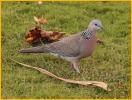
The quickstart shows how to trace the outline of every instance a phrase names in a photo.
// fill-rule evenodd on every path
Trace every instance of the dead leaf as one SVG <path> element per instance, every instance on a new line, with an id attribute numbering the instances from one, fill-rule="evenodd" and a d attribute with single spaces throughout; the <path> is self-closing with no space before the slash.
<path id="1" fill-rule="evenodd" d="M 26 39 L 27 42 L 32 43 L 33 39 L 33 37 L 30 37 Z"/>
<path id="2" fill-rule="evenodd" d="M 58 32 L 49 31 L 45 31 L 41 33 L 42 39 L 48 38 L 46 39 L 49 41 L 57 41 L 61 38 L 63 37 L 64 33 Z"/>
<path id="3" fill-rule="evenodd" d="M 39 17 L 34 16 L 34 20 L 38 25 L 43 24 L 47 24 L 48 23 L 47 19 L 46 19 L 42 17 L 39 18 Z"/>
<path id="4" fill-rule="evenodd" d="M 25 37 L 27 42 L 31 44 L 33 44 L 37 42 L 41 43 L 40 39 L 45 43 L 43 44 L 47 43 L 51 43 L 57 41 L 61 38 L 63 37 L 64 33 L 65 32 L 57 32 L 42 30 L 41 28 L 37 27 L 34 27 L 30 30 L 29 31 L 26 35 Z"/>
<path id="5" fill-rule="evenodd" d="M 31 44 L 37 41 L 39 41 L 40 37 L 41 39 L 41 35 L 40 32 L 41 34 L 41 29 L 40 29 L 36 27 L 35 27 L 30 30 L 29 31 L 26 35 L 25 37 L 27 42 Z"/>
<path id="6" fill-rule="evenodd" d="M 97 44 L 104 44 L 104 42 L 102 40 L 98 39 L 97 42 Z"/>
<path id="7" fill-rule="evenodd" d="M 93 81 L 80 81 L 67 79 L 60 77 L 59 77 L 48 71 L 44 69 L 37 67 L 33 67 L 33 66 L 18 62 L 18 61 L 11 59 L 13 61 L 19 64 L 28 68 L 34 69 L 42 73 L 57 79 L 60 80 L 64 81 L 65 82 L 75 84 L 86 86 L 92 86 L 101 88 L 107 91 L 111 91 L 111 89 L 109 89 L 107 84 L 103 82 Z"/>

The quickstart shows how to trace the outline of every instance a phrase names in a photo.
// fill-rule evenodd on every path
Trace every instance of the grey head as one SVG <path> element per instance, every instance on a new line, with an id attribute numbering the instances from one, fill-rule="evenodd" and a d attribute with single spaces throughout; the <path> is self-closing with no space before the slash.
<path id="1" fill-rule="evenodd" d="M 88 27 L 88 29 L 92 30 L 90 31 L 95 31 L 99 30 L 103 28 L 101 21 L 97 19 L 95 19 L 91 21 Z"/>
<path id="2" fill-rule="evenodd" d="M 95 19 L 91 21 L 87 29 L 88 30 L 83 31 L 82 34 L 83 38 L 89 40 L 94 32 L 95 34 L 96 32 L 96 31 L 101 29 L 102 28 L 102 24 L 100 20 L 96 19 Z"/>

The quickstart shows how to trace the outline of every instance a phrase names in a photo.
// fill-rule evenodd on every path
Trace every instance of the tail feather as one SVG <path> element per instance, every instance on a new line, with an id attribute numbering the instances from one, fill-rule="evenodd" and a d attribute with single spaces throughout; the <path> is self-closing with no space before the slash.
<path id="1" fill-rule="evenodd" d="M 45 47 L 43 46 L 40 46 L 36 47 L 24 49 L 22 49 L 18 52 L 23 53 L 46 53 L 47 51 Z"/>

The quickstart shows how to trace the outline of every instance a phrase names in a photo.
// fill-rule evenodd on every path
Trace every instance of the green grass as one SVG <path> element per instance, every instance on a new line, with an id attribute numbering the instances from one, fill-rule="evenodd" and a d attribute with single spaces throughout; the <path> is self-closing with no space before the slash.
<path id="1" fill-rule="evenodd" d="M 44 2 L 41 6 L 34 2 L 3 2 L 2 5 L 2 98 L 130 98 L 130 6 L 129 2 L 87 2 L 83 3 L 79 2 Z M 98 32 L 97 37 L 104 41 L 104 45 L 98 45 L 92 56 L 89 57 L 82 60 L 79 68 L 81 72 L 81 74 L 76 73 L 69 68 L 69 63 L 61 59 L 52 56 L 47 54 L 21 54 L 17 51 L 23 48 L 32 47 L 26 42 L 24 37 L 26 32 L 35 25 L 33 18 L 33 16 L 43 16 L 50 22 L 46 25 L 43 25 L 43 29 L 50 30 L 64 31 L 69 35 L 78 32 L 82 31 L 87 28 L 88 24 L 91 20 L 96 18 L 101 20 L 103 24 L 106 31 Z M 12 62 L 7 58 L 12 58 L 18 61 L 23 62 L 27 64 L 44 68 L 53 73 L 61 77 L 78 80 L 88 80 L 103 81 L 109 84 L 109 85 L 112 90 L 111 92 L 107 92 L 101 89 L 88 87 L 84 87 L 76 85 L 66 83 L 49 77 L 31 69 L 28 69 Z"/>

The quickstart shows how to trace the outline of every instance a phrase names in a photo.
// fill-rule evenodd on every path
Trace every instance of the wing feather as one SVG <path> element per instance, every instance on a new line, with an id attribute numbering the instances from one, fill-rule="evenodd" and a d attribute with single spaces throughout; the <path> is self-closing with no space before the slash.
<path id="1" fill-rule="evenodd" d="M 79 55 L 80 51 L 79 37 L 74 37 L 76 38 L 67 39 L 60 41 L 56 42 L 46 45 L 46 49 L 51 53 L 57 54 L 61 56 L 74 57 Z"/>

